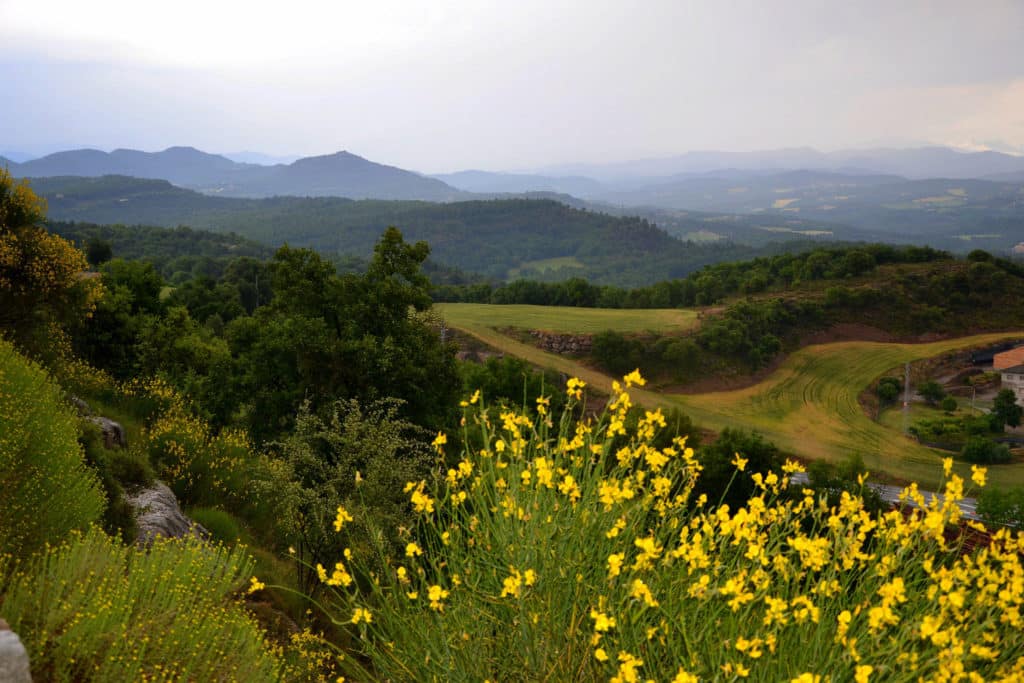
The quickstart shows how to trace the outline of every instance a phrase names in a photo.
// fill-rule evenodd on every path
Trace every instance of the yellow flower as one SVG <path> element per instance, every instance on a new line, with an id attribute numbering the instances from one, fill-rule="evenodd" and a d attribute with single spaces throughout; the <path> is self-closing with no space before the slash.
<path id="1" fill-rule="evenodd" d="M 586 383 L 578 378 L 572 377 L 567 382 L 566 389 L 566 393 L 568 397 L 577 399 L 578 401 L 582 396 L 582 390 L 586 385 Z"/>
<path id="2" fill-rule="evenodd" d="M 592 608 L 590 616 L 594 621 L 594 629 L 598 632 L 605 632 L 616 626 L 616 619 Z"/>
<path id="3" fill-rule="evenodd" d="M 372 620 L 372 616 L 369 610 L 360 607 L 354 610 L 351 622 L 353 624 L 357 624 L 361 622 L 370 623 Z"/>
<path id="4" fill-rule="evenodd" d="M 597 648 L 594 652 L 594 656 L 598 661 L 603 662 L 608 661 L 609 658 L 606 652 L 603 648 Z"/>
<path id="5" fill-rule="evenodd" d="M 249 587 L 247 590 L 247 594 L 251 594 L 264 589 L 265 588 L 265 584 L 259 581 L 257 577 L 253 576 Z"/>
<path id="6" fill-rule="evenodd" d="M 623 377 L 625 383 L 627 388 L 634 385 L 643 386 L 646 384 L 646 380 L 641 377 L 639 369 L 638 368 Z"/>
<path id="7" fill-rule="evenodd" d="M 347 522 L 352 522 L 353 520 L 352 516 L 347 512 L 343 506 L 339 506 L 337 509 L 337 514 L 334 523 L 335 532 L 340 532 L 343 525 Z"/>
<path id="8" fill-rule="evenodd" d="M 422 555 L 422 551 L 418 545 L 414 541 L 407 544 L 405 552 L 407 557 L 413 557 L 417 556 Z"/>
<path id="9" fill-rule="evenodd" d="M 791 679 L 791 683 L 821 683 L 822 679 L 820 675 L 809 673 L 804 673 L 799 676 Z"/>
<path id="10" fill-rule="evenodd" d="M 972 465 L 972 471 L 971 480 L 978 486 L 983 488 L 986 484 L 986 480 L 987 468 Z"/>
<path id="11" fill-rule="evenodd" d="M 735 453 L 735 457 L 732 463 L 739 471 L 744 471 L 746 465 L 749 459 L 742 458 L 738 453 Z"/>
<path id="12" fill-rule="evenodd" d="M 621 568 L 625 557 L 625 553 L 613 553 L 607 558 L 608 570 L 608 574 L 610 578 L 617 576 L 621 573 Z"/>
<path id="13" fill-rule="evenodd" d="M 447 442 L 447 437 L 443 432 L 439 431 L 432 443 L 432 446 L 440 453 L 444 449 L 442 448 Z"/>
<path id="14" fill-rule="evenodd" d="M 427 596 L 430 601 L 430 607 L 436 611 L 443 611 L 444 607 L 443 602 L 449 595 L 449 591 L 443 589 L 438 585 L 431 585 L 428 589 L 428 594 Z"/>
<path id="15" fill-rule="evenodd" d="M 699 679 L 696 675 L 689 673 L 682 668 L 680 668 L 675 676 L 672 680 L 672 683 L 699 683 Z"/>
<path id="16" fill-rule="evenodd" d="M 855 670 L 855 683 L 868 683 L 869 678 L 874 669 L 874 667 L 870 665 L 858 665 Z"/>

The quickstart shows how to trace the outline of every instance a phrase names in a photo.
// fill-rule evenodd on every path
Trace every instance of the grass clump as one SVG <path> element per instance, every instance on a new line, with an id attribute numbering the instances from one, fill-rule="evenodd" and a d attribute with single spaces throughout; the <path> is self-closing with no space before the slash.
<path id="1" fill-rule="evenodd" d="M 176 541 L 159 540 L 147 551 L 130 548 L 97 529 L 75 534 L 33 559 L 19 562 L 8 559 L 0 568 L 4 615 L 29 649 L 34 679 L 50 681 L 280 681 L 282 661 L 265 640 L 262 630 L 234 598 L 252 570 L 251 560 L 241 551 L 209 546 L 194 540 Z"/>
<path id="2" fill-rule="evenodd" d="M 77 419 L 62 399 L 60 390 L 40 367 L 17 353 L 9 342 L 0 339 L 0 488 L 3 492 L 3 502 L 0 506 L 0 554 L 24 555 L 65 536 L 70 530 L 82 528 L 99 519 L 105 508 L 105 500 L 97 477 L 86 465 L 78 439 Z"/>
<path id="3" fill-rule="evenodd" d="M 790 493 L 789 477 L 801 467 L 788 461 L 776 472 L 753 474 L 754 489 L 745 503 L 731 507 L 695 493 L 703 468 L 682 437 L 660 449 L 651 445 L 664 421 L 660 411 L 646 412 L 633 432 L 623 425 L 632 400 L 617 382 L 607 414 L 598 422 L 574 421 L 569 410 L 556 422 L 542 410 L 535 420 L 507 410 L 495 421 L 475 403 L 467 407 L 462 460 L 445 475 L 407 484 L 407 495 L 420 521 L 406 532 L 405 554 L 389 559 L 383 551 L 370 566 L 355 553 L 344 552 L 320 577 L 334 591 L 328 607 L 337 624 L 349 630 L 365 659 L 348 657 L 341 663 L 356 680 L 635 680 L 872 681 L 960 680 L 971 672 L 982 678 L 1010 680 L 1024 674 L 1022 536 L 998 531 L 989 546 L 964 556 L 947 534 L 963 521 L 956 501 L 964 495 L 965 481 L 944 462 L 944 499 L 926 503 L 914 486 L 903 495 L 918 506 L 871 515 L 860 497 L 844 490 L 831 505 L 826 493 Z M 466 448 L 468 430 L 479 431 L 482 448 Z M 580 393 L 580 381 L 569 380 L 570 409 Z M 354 515 L 341 507 L 335 525 L 341 530 Z M 986 471 L 975 467 L 972 481 L 983 486 Z M 749 462 L 737 453 L 733 466 L 743 472 Z M 449 436 L 440 434 L 434 443 L 441 449 Z M 632 372 L 625 385 L 643 382 Z M 366 567 L 386 567 L 372 575 Z"/>

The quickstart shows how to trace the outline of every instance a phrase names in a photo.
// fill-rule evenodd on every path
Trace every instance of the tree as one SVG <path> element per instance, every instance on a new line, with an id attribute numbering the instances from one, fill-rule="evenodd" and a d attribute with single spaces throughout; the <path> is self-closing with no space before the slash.
<path id="1" fill-rule="evenodd" d="M 1002 389 L 994 399 L 992 411 L 992 415 L 1000 430 L 1006 425 L 1013 427 L 1018 427 L 1021 423 L 1022 413 L 1024 410 L 1017 402 L 1016 396 L 1013 390 L 1009 389 Z"/>
<path id="2" fill-rule="evenodd" d="M 886 404 L 895 402 L 899 397 L 900 392 L 902 389 L 902 383 L 897 377 L 883 377 L 878 383 L 876 390 L 878 396 L 881 403 Z"/>
<path id="3" fill-rule="evenodd" d="M 51 323 L 64 328 L 90 315 L 102 293 L 102 286 L 97 279 L 82 276 L 89 267 L 84 254 L 63 238 L 50 234 L 40 225 L 45 217 L 45 202 L 34 193 L 24 181 L 16 184 L 7 169 L 0 169 L 0 330 L 6 330 L 18 344 L 32 351 L 53 342 L 43 336 L 52 336 Z"/>
<path id="4" fill-rule="evenodd" d="M 86 256 L 88 261 L 92 266 L 97 267 L 111 260 L 113 256 L 113 252 L 111 243 L 98 237 L 92 237 L 87 240 L 86 245 Z"/>
<path id="5" fill-rule="evenodd" d="M 918 385 L 917 394 L 924 398 L 927 404 L 931 406 L 935 406 L 946 396 L 946 392 L 939 383 L 933 380 L 929 380 Z"/>
<path id="6" fill-rule="evenodd" d="M 958 407 L 958 403 L 956 399 L 952 396 L 947 395 L 943 398 L 941 402 L 941 409 L 947 413 L 952 413 L 956 411 Z"/>

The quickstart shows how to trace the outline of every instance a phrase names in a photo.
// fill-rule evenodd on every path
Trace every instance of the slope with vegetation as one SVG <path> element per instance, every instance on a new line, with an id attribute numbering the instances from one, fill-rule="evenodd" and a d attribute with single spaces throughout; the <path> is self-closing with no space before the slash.
<path id="1" fill-rule="evenodd" d="M 281 197 L 258 200 L 203 195 L 158 181 L 119 177 L 85 178 L 34 178 L 33 187 L 48 200 L 51 219 L 108 224 L 140 224 L 170 227 L 180 226 L 234 233 L 266 244 L 311 247 L 328 256 L 345 255 L 369 258 L 378 235 L 389 225 L 400 225 L 408 239 L 429 241 L 435 262 L 501 281 L 514 275 L 556 281 L 576 275 L 604 283 L 633 286 L 684 275 L 707 264 L 746 257 L 762 252 L 732 243 L 693 244 L 679 241 L 644 219 L 619 217 L 572 208 L 550 199 L 510 199 L 432 204 L 424 202 Z M 784 247 L 767 247 L 772 254 Z"/>

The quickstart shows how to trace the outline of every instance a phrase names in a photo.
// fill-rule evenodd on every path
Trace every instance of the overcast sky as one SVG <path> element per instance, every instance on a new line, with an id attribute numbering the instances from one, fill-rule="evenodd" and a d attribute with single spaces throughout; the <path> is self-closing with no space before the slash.
<path id="1" fill-rule="evenodd" d="M 598 162 L 674 155 L 690 150 L 741 150 L 807 146 L 828 150 L 846 147 L 935 143 L 1024 153 L 1024 5 L 1023 1 L 899 2 L 760 0 L 750 2 L 658 0 L 624 2 L 535 0 L 397 2 L 386 0 L 282 1 L 0 0 L 0 149 L 41 153 L 73 146 L 158 150 L 173 145 L 191 145 L 207 151 L 310 155 L 346 149 L 376 161 L 429 172 L 474 168 L 510 171 L 566 162 Z"/>

